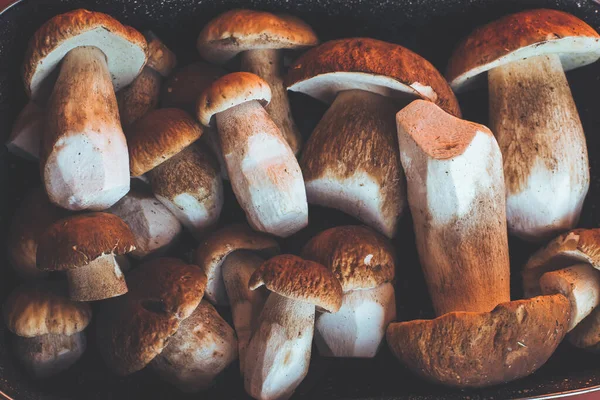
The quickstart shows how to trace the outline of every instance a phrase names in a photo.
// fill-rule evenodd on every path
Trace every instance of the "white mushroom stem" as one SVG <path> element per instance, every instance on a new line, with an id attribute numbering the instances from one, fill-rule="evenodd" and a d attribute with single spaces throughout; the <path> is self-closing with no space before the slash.
<path id="1" fill-rule="evenodd" d="M 252 227 L 257 230 L 283 237 L 287 237 L 306 226 L 308 222 L 308 207 L 302 174 L 296 158 L 275 124 L 258 101 L 248 101 L 217 114 L 216 118 L 222 151 L 227 165 L 228 173 L 234 192 Z"/>
<path id="2" fill-rule="evenodd" d="M 581 348 L 591 351 L 596 352 L 600 351 L 600 307 L 596 307 L 591 313 L 566 336 L 568 341 L 575 346 Z"/>
<path id="3" fill-rule="evenodd" d="M 222 265 L 222 270 L 223 278 L 232 313 L 233 321 L 238 340 L 240 365 L 243 374 L 243 369 L 246 349 L 252 334 L 257 326 L 257 322 L 267 297 L 263 290 L 249 290 L 248 285 L 251 275 L 265 260 L 251 251 L 238 250 L 226 257 Z"/>
<path id="4" fill-rule="evenodd" d="M 587 148 L 582 125 L 558 54 L 533 57 L 495 68 L 488 73 L 489 89 L 490 127 L 496 136 L 503 156 L 507 195 L 507 218 L 510 231 L 521 238 L 531 241 L 543 241 L 575 226 L 578 221 L 590 181 Z"/>
<path id="5" fill-rule="evenodd" d="M 160 74 L 149 67 L 145 67 L 135 80 L 128 86 L 117 93 L 117 97 L 121 122 L 124 127 L 127 127 L 147 113 L 157 107 L 160 93 L 162 78 Z"/>
<path id="6" fill-rule="evenodd" d="M 571 306 L 571 320 L 568 329 L 569 332 L 593 311 L 600 303 L 600 272 L 588 264 L 578 264 L 564 269 L 545 273 L 540 280 L 540 287 L 544 295 L 558 294 L 562 294 L 569 299 Z"/>
<path id="7" fill-rule="evenodd" d="M 310 361 L 312 341 L 314 328 L 315 306 L 309 303 L 293 300 L 274 293 L 270 293 L 259 319 L 259 324 L 251 339 L 246 352 L 246 361 L 244 365 L 244 381 L 246 392 L 257 400 L 288 399 L 307 374 Z"/>
<path id="8" fill-rule="evenodd" d="M 117 103 L 105 55 L 96 47 L 79 47 L 72 50 L 65 56 L 47 108 L 47 120 L 42 146 L 41 158 L 43 179 L 50 200 L 61 207 L 73 210 L 89 209 L 96 210 L 103 210 L 111 206 L 128 192 L 130 183 L 129 174 L 129 158 L 126 141 L 120 123 Z"/>
<path id="9" fill-rule="evenodd" d="M 272 94 L 271 102 L 266 108 L 268 113 L 281 131 L 283 136 L 286 140 L 295 154 L 299 153 L 302 145 L 302 138 L 298 129 L 293 120 L 289 101 L 286 88 L 283 83 L 283 59 L 281 50 L 267 49 L 258 49 L 243 52 L 241 56 L 241 71 L 251 72 L 261 77 L 269 84 Z"/>
<path id="10" fill-rule="evenodd" d="M 9 151 L 17 155 L 30 160 L 38 160 L 43 131 L 44 129 L 45 111 L 34 103 L 30 101 L 23 109 L 18 116 L 12 130 L 6 145 Z"/>
<path id="11" fill-rule="evenodd" d="M 36 378 L 46 378 L 59 373 L 65 370 L 79 360 L 86 348 L 86 338 L 84 333 L 80 332 L 69 336 L 61 334 L 48 334 L 36 337 L 28 338 L 16 336 L 14 342 L 14 350 L 19 361 L 24 367 L 28 371 Z"/>
<path id="12" fill-rule="evenodd" d="M 337 313 L 323 313 L 317 316 L 315 327 L 315 340 L 320 356 L 370 358 L 377 354 L 389 323 L 396 319 L 396 307 L 394 287 L 391 283 L 386 283 L 373 289 L 351 291 L 344 294 L 342 306 Z"/>
<path id="13" fill-rule="evenodd" d="M 68 270 L 66 275 L 69 285 L 69 295 L 71 300 L 78 301 L 95 301 L 118 296 L 127 293 L 127 288 L 124 276 L 116 259 L 113 254 L 107 254 L 101 256 L 84 266 Z"/>

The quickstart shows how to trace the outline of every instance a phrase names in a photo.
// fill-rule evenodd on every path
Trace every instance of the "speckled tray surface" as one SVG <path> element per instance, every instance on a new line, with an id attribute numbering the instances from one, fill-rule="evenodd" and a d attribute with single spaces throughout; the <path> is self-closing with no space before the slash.
<path id="1" fill-rule="evenodd" d="M 456 42 L 474 27 L 505 14 L 527 8 L 546 7 L 569 11 L 600 30 L 600 5 L 588 0 L 266 0 L 237 1 L 231 0 L 24 0 L 7 8 L 0 16 L 0 137 L 5 141 L 16 113 L 26 102 L 19 71 L 28 38 L 43 22 L 61 12 L 81 7 L 105 12 L 139 29 L 151 28 L 176 51 L 182 64 L 198 59 L 194 45 L 199 31 L 208 20 L 223 11 L 238 7 L 290 12 L 303 18 L 314 27 L 322 40 L 354 36 L 367 36 L 402 44 L 429 59 L 442 71 Z M 399 365 L 386 348 L 373 360 L 324 359 L 314 354 L 309 374 L 296 393 L 294 399 L 480 399 L 551 398 L 600 388 L 600 356 L 591 355 L 563 343 L 548 363 L 532 376 L 506 385 L 475 391 L 458 391 L 430 384 L 416 377 Z M 94 325 L 88 329 L 90 347 L 83 358 L 75 367 L 58 377 L 39 382 L 31 381 L 15 363 L 10 351 L 10 336 L 0 321 L 0 391 L 15 400 L 60 399 L 246 399 L 236 363 L 219 378 L 213 389 L 201 395 L 184 395 L 159 380 L 151 371 L 143 370 L 126 378 L 116 378 L 103 364 L 94 347 Z M 567 74 L 586 133 L 590 158 L 592 181 L 580 225 L 586 228 L 600 225 L 600 166 L 600 62 Z M 399 316 L 406 320 L 432 316 L 431 307 L 417 257 L 410 218 L 403 219 L 399 235 L 394 241 L 399 255 L 397 297 Z M 27 189 L 40 183 L 37 166 L 8 155 L 4 146 L 0 146 L 0 242 L 3 250 L 11 214 Z M 350 218 L 334 211 L 311 207 L 310 226 L 282 244 L 286 251 L 296 252 L 312 234 L 331 226 L 356 222 Z M 305 135 L 309 134 L 325 110 L 323 106 L 300 95 L 291 96 L 296 121 Z M 465 118 L 487 124 L 487 93 L 482 90 L 459 97 Z M 520 297 L 520 267 L 534 249 L 511 239 L 512 283 L 514 300 Z M 6 263 L 4 250 L 0 254 L 0 302 L 17 283 Z M 221 216 L 224 223 L 243 219 L 243 214 L 235 202 L 231 189 L 227 187 L 226 208 Z M 190 238 L 174 251 L 174 255 L 185 256 L 194 246 Z M 227 310 L 220 310 L 228 319 Z"/>

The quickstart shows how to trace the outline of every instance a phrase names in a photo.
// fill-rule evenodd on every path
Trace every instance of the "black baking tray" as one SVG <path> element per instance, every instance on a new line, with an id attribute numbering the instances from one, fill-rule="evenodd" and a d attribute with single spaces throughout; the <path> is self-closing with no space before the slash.
<path id="1" fill-rule="evenodd" d="M 474 27 L 506 14 L 529 8 L 554 8 L 569 11 L 600 30 L 600 5 L 588 0 L 301 0 L 251 1 L 205 0 L 24 0 L 12 4 L 0 13 L 0 139 L 6 140 L 15 116 L 26 100 L 20 75 L 20 67 L 28 39 L 42 23 L 56 14 L 81 7 L 108 13 L 125 23 L 140 29 L 152 29 L 177 53 L 181 64 L 199 59 L 194 46 L 198 33 L 206 22 L 223 11 L 239 7 L 293 13 L 312 25 L 322 40 L 355 36 L 366 36 L 402 44 L 424 56 L 443 71 L 456 42 Z M 308 376 L 294 395 L 293 399 L 484 399 L 553 398 L 600 390 L 600 355 L 590 354 L 563 343 L 547 364 L 530 377 L 511 383 L 486 389 L 462 391 L 434 385 L 414 376 L 397 362 L 385 346 L 376 358 L 368 360 L 331 359 L 321 358 L 314 352 Z M 45 381 L 32 381 L 17 364 L 11 353 L 11 336 L 0 321 L 0 397 L 23 400 L 78 399 L 246 399 L 236 363 L 219 377 L 213 388 L 201 394 L 185 395 L 158 379 L 151 371 L 143 370 L 125 378 L 116 377 L 104 366 L 94 346 L 94 326 L 89 327 L 90 346 L 81 361 L 65 373 Z M 567 73 L 586 133 L 590 160 L 592 181 L 580 223 L 581 227 L 600 227 L 600 212 L 595 205 L 600 202 L 600 63 Z M 397 268 L 397 298 L 399 317 L 405 320 L 432 317 L 432 311 L 417 257 L 410 219 L 407 215 L 394 242 L 400 261 Z M 39 185 L 38 165 L 10 156 L 4 146 L 0 146 L 0 244 L 3 249 L 11 216 L 17 204 L 29 188 Z M 283 242 L 285 251 L 294 252 L 314 233 L 331 226 L 357 222 L 338 212 L 311 206 L 309 227 Z M 291 100 L 295 118 L 304 135 L 308 136 L 325 110 L 324 106 L 301 95 L 291 94 Z M 465 118 L 487 124 L 487 93 L 483 89 L 459 97 Z M 510 243 L 513 299 L 520 298 L 520 267 L 535 248 L 511 238 Z M 18 282 L 7 263 L 5 251 L 0 252 L 0 302 Z M 228 186 L 222 224 L 242 220 L 243 216 Z M 187 257 L 195 242 L 189 238 L 172 252 L 181 257 Z M 227 310 L 219 310 L 228 318 Z"/>

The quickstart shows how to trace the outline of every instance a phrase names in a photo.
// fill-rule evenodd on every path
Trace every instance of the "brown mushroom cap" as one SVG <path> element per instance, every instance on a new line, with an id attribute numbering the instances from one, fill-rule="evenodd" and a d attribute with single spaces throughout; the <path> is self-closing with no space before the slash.
<path id="1" fill-rule="evenodd" d="M 197 40 L 197 48 L 203 58 L 210 62 L 221 64 L 226 62 L 242 51 L 257 49 L 293 49 L 317 45 L 318 39 L 312 28 L 298 18 L 287 15 L 276 15 L 268 12 L 240 9 L 227 11 L 211 21 L 204 27 Z"/>
<path id="2" fill-rule="evenodd" d="M 311 239 L 304 247 L 301 254 L 302 258 L 320 263 L 330 269 L 341 283 L 344 292 L 360 289 L 371 289 L 394 279 L 395 273 L 394 250 L 386 238 L 365 226 L 341 226 L 326 230 Z"/>
<path id="3" fill-rule="evenodd" d="M 98 316 L 97 333 L 97 342 L 102 356 L 110 368 L 120 375 L 126 375 L 142 369 L 164 349 L 169 339 L 178 329 L 181 322 L 192 314 L 202 299 L 207 278 L 197 266 L 187 264 L 180 260 L 171 258 L 159 258 L 145 263 L 128 273 L 126 277 L 129 292 L 125 295 L 107 301 Z"/>
<path id="4" fill-rule="evenodd" d="M 432 101 L 449 113 L 460 117 L 461 113 L 457 99 L 445 79 L 432 64 L 417 54 L 399 45 L 368 38 L 351 38 L 330 41 L 310 50 L 296 60 L 289 70 L 285 82 L 289 90 L 304 93 L 329 104 L 334 100 L 339 91 L 351 89 L 360 89 L 392 97 L 404 97 L 408 94 L 416 98 Z"/>
<path id="5" fill-rule="evenodd" d="M 125 26 L 107 14 L 80 9 L 53 17 L 39 28 L 31 39 L 26 54 L 23 68 L 23 79 L 27 94 L 31 97 L 35 97 L 42 84 L 69 51 L 76 47 L 85 46 L 93 46 L 98 48 L 106 55 L 108 67 L 113 78 L 113 83 L 116 91 L 132 82 L 140 72 L 146 62 L 147 43 L 143 35 L 131 27 Z"/>
<path id="6" fill-rule="evenodd" d="M 183 110 L 171 108 L 165 108 L 149 112 L 133 124 L 127 131 L 127 141 L 130 159 L 130 168 L 132 176 L 140 176 L 166 161 L 197 140 L 203 133 L 202 127 Z"/>
<path id="7" fill-rule="evenodd" d="M 449 62 L 446 76 L 452 87 L 457 92 L 467 88 L 474 78 L 494 68 L 535 55 L 559 54 L 564 69 L 568 71 L 597 61 L 600 57 L 600 35 L 590 26 L 575 16 L 558 10 L 537 9 L 528 10 L 507 16 L 476 29 L 456 48 Z"/>
<path id="8" fill-rule="evenodd" d="M 4 320 L 9 330 L 19 336 L 29 338 L 50 334 L 69 336 L 83 331 L 88 325 L 92 317 L 91 307 L 86 303 L 69 300 L 66 285 L 60 281 L 38 281 L 19 286 L 10 294 L 3 307 Z"/>
<path id="9" fill-rule="evenodd" d="M 264 107 L 271 101 L 271 90 L 269 84 L 257 75 L 246 72 L 236 72 L 224 76 L 218 79 L 209 86 L 200 96 L 197 103 L 197 116 L 200 122 L 206 126 L 210 126 L 212 117 L 216 114 L 243 103 L 254 100 L 259 101 Z"/>
<path id="10" fill-rule="evenodd" d="M 145 31 L 144 36 L 148 44 L 148 60 L 146 66 L 156 71 L 161 75 L 165 77 L 168 76 L 177 64 L 177 59 L 175 54 L 151 31 Z"/>
<path id="11" fill-rule="evenodd" d="M 57 221 L 46 230 L 39 238 L 37 253 L 37 267 L 42 270 L 53 271 L 67 270 L 85 266 L 99 257 L 107 254 L 120 255 L 128 253 L 135 250 L 135 238 L 128 226 L 123 220 L 113 214 L 98 212 L 81 215 L 77 215 Z"/>
<path id="12" fill-rule="evenodd" d="M 417 374 L 431 381 L 455 387 L 481 387 L 508 382 L 529 375 L 543 365 L 552 354 L 567 332 L 570 316 L 570 305 L 568 299 L 561 294 L 547 296 L 543 296 L 500 304 L 490 312 L 479 313 L 471 312 L 452 312 L 431 320 L 420 320 L 390 324 L 387 330 L 387 341 L 394 355 L 407 367 Z"/>
<path id="13" fill-rule="evenodd" d="M 310 303 L 328 312 L 337 312 L 341 307 L 343 294 L 341 285 L 332 272 L 319 263 L 309 261 L 293 255 L 286 254 L 273 257 L 261 265 L 251 276 L 248 286 L 252 291 L 264 285 L 271 291 L 280 295 L 291 299 Z"/>

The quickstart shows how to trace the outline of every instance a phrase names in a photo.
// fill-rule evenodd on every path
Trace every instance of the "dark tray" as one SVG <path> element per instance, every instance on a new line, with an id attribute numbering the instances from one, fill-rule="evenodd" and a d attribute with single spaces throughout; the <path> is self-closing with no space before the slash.
<path id="1" fill-rule="evenodd" d="M 182 64 L 197 59 L 195 41 L 202 26 L 219 12 L 238 7 L 290 12 L 303 18 L 314 27 L 322 40 L 354 36 L 367 36 L 402 44 L 429 59 L 442 71 L 456 42 L 474 27 L 505 14 L 527 8 L 545 7 L 565 9 L 583 19 L 596 28 L 600 28 L 600 6 L 590 0 L 316 0 L 254 0 L 250 1 L 154 0 L 24 0 L 14 4 L 0 13 L 0 137 L 4 143 L 16 114 L 26 101 L 20 76 L 20 68 L 27 42 L 37 27 L 55 14 L 81 7 L 105 12 L 139 29 L 151 28 L 176 51 Z M 385 347 L 374 360 L 323 359 L 314 354 L 309 374 L 296 393 L 294 399 L 472 399 L 553 398 L 600 389 L 600 356 L 589 354 L 563 343 L 548 363 L 530 377 L 504 385 L 476 391 L 457 391 L 425 382 L 400 366 Z M 143 370 L 126 378 L 115 377 L 103 364 L 94 347 L 94 326 L 89 327 L 90 346 L 83 359 L 66 373 L 46 381 L 31 381 L 16 364 L 10 350 L 10 335 L 0 322 L 0 396 L 22 400 L 45 399 L 188 399 L 246 399 L 235 363 L 218 380 L 214 388 L 204 394 L 185 396 L 161 381 L 149 371 Z M 600 63 L 571 72 L 568 76 L 587 136 L 591 167 L 592 181 L 580 225 L 584 227 L 599 227 L 600 217 L 596 204 L 600 199 Z M 397 297 L 399 317 L 405 320 L 432 316 L 431 307 L 417 258 L 410 218 L 406 217 L 395 242 L 399 255 Z M 9 222 L 14 209 L 27 189 L 39 184 L 38 166 L 8 155 L 4 146 L 0 146 L 0 243 L 4 249 Z M 329 226 L 357 222 L 337 212 L 311 207 L 309 227 L 283 243 L 285 251 L 295 252 L 313 234 Z M 323 106 L 300 95 L 291 95 L 295 117 L 305 136 L 309 134 L 325 110 Z M 487 93 L 483 90 L 460 97 L 465 118 L 485 124 L 487 120 Z M 534 249 L 516 240 L 510 240 L 513 299 L 520 298 L 520 267 Z M 0 259 L 0 302 L 17 282 L 2 251 Z M 231 190 L 227 187 L 226 208 L 222 216 L 223 223 L 244 219 Z M 173 252 L 182 257 L 194 247 L 190 238 Z M 227 317 L 227 310 L 219 310 Z"/>

